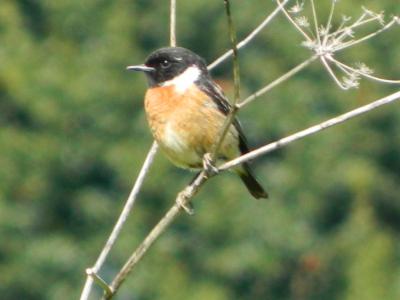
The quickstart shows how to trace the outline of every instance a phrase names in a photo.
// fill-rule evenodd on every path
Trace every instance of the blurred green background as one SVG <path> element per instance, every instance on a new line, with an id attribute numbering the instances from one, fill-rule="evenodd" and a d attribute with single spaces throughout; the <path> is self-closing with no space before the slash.
<path id="1" fill-rule="evenodd" d="M 118 216 L 152 141 L 145 119 L 142 102 L 147 82 L 142 75 L 125 71 L 127 65 L 143 62 L 150 51 L 168 44 L 169 1 L 143 0 L 73 0 L 65 1 L 35 0 L 1 0 L 0 8 L 0 299 L 78 299 L 85 279 L 84 270 L 93 264 Z M 334 128 L 297 142 L 257 160 L 254 164 L 258 176 L 270 193 L 269 201 L 254 201 L 236 177 L 227 173 L 211 180 L 195 199 L 196 216 L 181 216 L 148 253 L 122 287 L 116 299 L 186 299 L 197 300 L 258 299 L 400 299 L 400 105 L 395 103 Z M 240 117 L 252 147 L 259 146 L 394 92 L 398 87 L 363 81 L 359 89 L 345 92 L 337 88 L 318 62 L 244 109 Z M 100 275 L 109 282 L 132 251 L 171 205 L 177 192 L 187 184 L 192 175 L 171 165 L 162 155 L 158 155 L 135 208 Z M 240 54 L 243 98 L 308 57 L 311 53 L 300 45 L 302 38 L 281 15 Z M 178 1 L 177 37 L 179 45 L 192 49 L 211 62 L 230 47 L 223 1 L 200 0 Z M 342 53 L 338 57 L 348 63 L 364 62 L 381 75 L 390 78 L 400 78 L 400 29 L 396 28 L 364 44 Z M 233 0 L 232 7 L 239 40 L 244 37 L 275 7 L 273 1 Z M 398 0 L 338 1 L 335 27 L 344 13 L 358 18 L 362 4 L 377 11 L 385 10 L 387 15 L 400 13 Z M 227 61 L 212 72 L 232 95 L 231 63 Z M 321 19 L 326 19 L 331 0 L 316 1 Z M 102 292 L 97 286 L 92 296 L 96 300 Z"/>

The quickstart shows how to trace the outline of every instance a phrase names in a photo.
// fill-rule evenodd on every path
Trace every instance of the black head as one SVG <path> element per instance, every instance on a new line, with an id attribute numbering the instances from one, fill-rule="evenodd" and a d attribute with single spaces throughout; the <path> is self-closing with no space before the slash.
<path id="1" fill-rule="evenodd" d="M 128 70 L 143 71 L 147 76 L 150 86 L 156 86 L 172 79 L 181 74 L 190 67 L 194 67 L 199 69 L 202 75 L 207 75 L 208 73 L 206 63 L 203 58 L 202 58 L 193 52 L 185 48 L 179 47 L 168 47 L 164 48 L 161 48 L 155 51 L 148 56 L 144 64 L 144 65 L 126 67 Z"/>

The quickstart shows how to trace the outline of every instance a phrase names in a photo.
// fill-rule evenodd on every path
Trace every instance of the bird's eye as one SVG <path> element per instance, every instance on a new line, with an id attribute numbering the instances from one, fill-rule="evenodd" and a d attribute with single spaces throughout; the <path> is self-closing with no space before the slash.
<path id="1" fill-rule="evenodd" d="M 161 62 L 161 67 L 165 69 L 170 67 L 171 66 L 171 62 L 167 60 L 165 60 Z"/>

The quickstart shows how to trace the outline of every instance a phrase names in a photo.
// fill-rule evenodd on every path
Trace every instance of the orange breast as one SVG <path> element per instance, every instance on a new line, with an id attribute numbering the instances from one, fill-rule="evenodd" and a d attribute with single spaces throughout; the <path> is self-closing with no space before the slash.
<path id="1" fill-rule="evenodd" d="M 167 86 L 163 87 L 157 87 L 149 89 L 145 98 L 145 108 L 149 124 L 154 137 L 169 158 L 176 164 L 182 167 L 186 167 L 197 168 L 202 166 L 202 158 L 205 153 L 210 152 L 214 142 L 224 121 L 225 117 L 217 108 L 214 102 L 205 94 L 201 92 L 194 86 L 188 89 L 183 94 L 175 93 L 174 86 Z M 221 149 L 222 154 L 230 158 L 238 154 L 238 149 L 237 133 L 233 125 Z"/>
<path id="2" fill-rule="evenodd" d="M 145 109 L 148 121 L 153 134 L 157 141 L 162 140 L 162 136 L 164 135 L 165 125 L 170 121 L 174 119 L 176 114 L 176 111 L 179 107 L 182 99 L 181 95 L 174 93 L 174 86 L 168 86 L 166 87 L 156 87 L 148 89 L 145 98 Z"/>

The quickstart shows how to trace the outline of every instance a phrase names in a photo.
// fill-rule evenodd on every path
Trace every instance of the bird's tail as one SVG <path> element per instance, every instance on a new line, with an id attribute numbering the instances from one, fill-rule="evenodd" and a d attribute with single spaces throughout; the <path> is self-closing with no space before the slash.
<path id="1" fill-rule="evenodd" d="M 254 176 L 248 164 L 244 163 L 240 168 L 236 169 L 236 171 L 245 185 L 246 187 L 253 197 L 257 199 L 262 198 L 268 198 L 268 194 Z"/>

